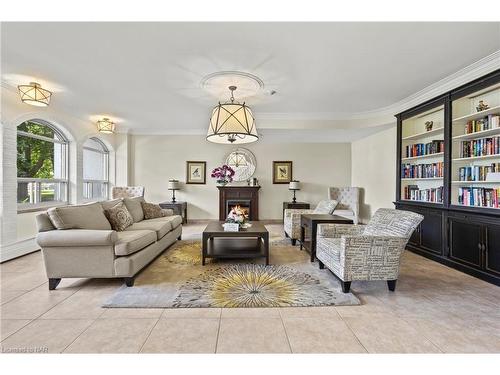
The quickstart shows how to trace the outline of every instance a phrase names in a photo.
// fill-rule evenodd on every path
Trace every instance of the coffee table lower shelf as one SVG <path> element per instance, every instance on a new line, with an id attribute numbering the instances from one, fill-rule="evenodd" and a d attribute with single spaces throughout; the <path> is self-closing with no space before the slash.
<path id="1" fill-rule="evenodd" d="M 221 259 L 238 259 L 261 258 L 265 258 L 266 262 L 266 265 L 269 264 L 268 253 L 266 250 L 266 245 L 261 238 L 241 238 L 211 237 L 206 242 L 206 250 L 203 251 L 202 258 L 202 263 L 204 266 L 206 258 Z"/>

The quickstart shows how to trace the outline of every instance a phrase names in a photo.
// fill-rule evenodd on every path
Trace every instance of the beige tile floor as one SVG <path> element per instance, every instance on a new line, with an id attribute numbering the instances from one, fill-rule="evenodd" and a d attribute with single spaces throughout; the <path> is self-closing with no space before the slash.
<path id="1" fill-rule="evenodd" d="M 57 290 L 49 292 L 40 251 L 0 265 L 1 277 L 1 330 L 0 334 L 2 351 L 38 348 L 52 352 L 88 353 L 92 352 L 125 353 L 143 352 L 148 353 L 227 353 L 232 352 L 275 353 L 441 353 L 500 352 L 500 288 L 408 252 L 404 255 L 396 293 L 390 293 L 384 282 L 352 283 L 352 289 L 362 302 L 362 306 L 248 309 L 103 309 L 100 304 L 123 282 L 119 280 L 93 279 L 63 279 Z M 185 225 L 184 235 L 201 234 L 203 224 Z M 280 225 L 270 225 L 269 229 L 276 234 L 283 230 Z"/>

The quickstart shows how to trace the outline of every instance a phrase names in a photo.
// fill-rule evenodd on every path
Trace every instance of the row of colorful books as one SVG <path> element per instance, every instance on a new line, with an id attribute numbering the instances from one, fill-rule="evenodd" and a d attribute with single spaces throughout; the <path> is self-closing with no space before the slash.
<path id="1" fill-rule="evenodd" d="M 443 186 L 436 188 L 424 189 L 420 190 L 417 185 L 409 185 L 404 188 L 404 199 L 409 200 L 429 202 L 436 203 L 443 203 Z"/>
<path id="2" fill-rule="evenodd" d="M 491 114 L 484 118 L 476 120 L 469 121 L 465 126 L 465 133 L 468 134 L 500 127 L 500 115 Z"/>
<path id="3" fill-rule="evenodd" d="M 438 163 L 423 164 L 419 164 L 413 165 L 408 163 L 402 165 L 402 178 L 426 178 L 443 177 L 444 162 L 436 162 Z"/>
<path id="4" fill-rule="evenodd" d="M 405 150 L 406 152 L 406 157 L 411 157 L 420 156 L 438 153 L 444 152 L 444 140 L 433 140 L 432 142 L 426 143 L 422 143 L 407 145 Z"/>
<path id="5" fill-rule="evenodd" d="M 485 181 L 488 173 L 500 172 L 500 163 L 491 163 L 490 165 L 478 166 L 474 166 L 474 165 L 466 167 L 460 167 L 458 171 L 459 171 L 459 181 Z"/>
<path id="6" fill-rule="evenodd" d="M 458 203 L 465 206 L 487 207 L 492 208 L 500 208 L 499 204 L 500 196 L 500 188 L 463 187 L 458 189 Z"/>
<path id="7" fill-rule="evenodd" d="M 491 137 L 468 141 L 461 141 L 460 158 L 481 156 L 492 155 L 500 154 L 500 135 L 495 137 Z"/>

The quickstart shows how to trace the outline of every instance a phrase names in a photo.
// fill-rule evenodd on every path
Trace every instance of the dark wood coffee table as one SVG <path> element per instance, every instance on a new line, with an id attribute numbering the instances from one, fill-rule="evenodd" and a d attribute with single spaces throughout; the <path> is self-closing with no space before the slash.
<path id="1" fill-rule="evenodd" d="M 301 214 L 301 228 L 300 249 L 304 248 L 310 252 L 311 258 L 309 259 L 314 263 L 316 251 L 316 247 L 317 225 L 325 223 L 342 224 L 353 224 L 352 220 L 337 215 L 319 214 Z M 310 232 L 310 236 L 309 240 L 306 240 L 306 232 Z"/>
<path id="2" fill-rule="evenodd" d="M 257 221 L 251 222 L 252 226 L 246 229 L 241 229 L 237 232 L 224 231 L 223 221 L 211 221 L 204 230 L 202 236 L 202 265 L 205 265 L 205 258 L 229 259 L 264 258 L 267 266 L 269 263 L 269 233 L 264 225 Z"/>

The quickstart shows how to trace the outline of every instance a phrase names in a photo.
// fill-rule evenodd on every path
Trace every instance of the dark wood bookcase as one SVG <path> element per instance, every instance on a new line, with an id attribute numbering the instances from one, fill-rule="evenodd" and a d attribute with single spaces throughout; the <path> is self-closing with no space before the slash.
<path id="1" fill-rule="evenodd" d="M 496 179 L 485 181 L 485 173 L 464 179 L 464 174 L 500 164 L 500 154 L 484 154 L 486 146 L 477 146 L 480 155 L 464 155 L 464 142 L 474 142 L 474 146 L 490 143 L 494 137 L 500 137 L 500 127 L 491 127 L 491 116 L 500 116 L 500 69 L 487 75 L 397 115 L 397 153 L 396 208 L 421 213 L 425 218 L 410 239 L 407 248 L 414 252 L 489 282 L 500 285 L 500 208 L 479 206 L 474 194 L 481 191 L 492 195 L 492 189 L 500 189 L 500 180 Z M 411 146 L 418 143 L 431 144 L 429 150 L 438 152 L 421 155 L 422 146 Z M 481 111 L 476 108 L 481 99 L 490 107 Z M 476 126 L 481 130 L 468 131 L 466 127 Z M 485 117 L 489 119 L 489 128 L 482 122 Z M 432 122 L 432 129 L 426 129 L 426 123 Z M 436 146 L 438 141 L 442 141 L 441 146 Z M 408 145 L 411 150 L 407 155 Z"/>

